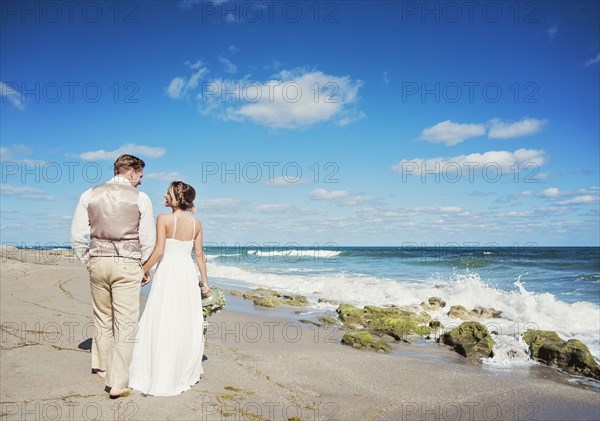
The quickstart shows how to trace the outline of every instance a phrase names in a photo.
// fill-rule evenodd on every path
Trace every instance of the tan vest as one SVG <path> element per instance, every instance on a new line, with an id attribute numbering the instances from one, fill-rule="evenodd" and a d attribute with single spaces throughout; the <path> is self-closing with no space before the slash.
<path id="1" fill-rule="evenodd" d="M 109 256 L 117 256 L 141 259 L 141 246 L 139 238 L 140 211 L 138 205 L 139 190 L 127 184 L 107 183 L 92 189 L 88 210 L 88 215 L 90 223 L 91 237 L 89 253 L 90 257 Z"/>

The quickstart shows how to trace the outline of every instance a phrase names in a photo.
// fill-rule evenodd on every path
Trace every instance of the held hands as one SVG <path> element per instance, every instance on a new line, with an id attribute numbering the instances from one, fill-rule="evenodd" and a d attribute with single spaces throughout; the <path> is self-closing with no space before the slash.
<path id="1" fill-rule="evenodd" d="M 150 282 L 150 276 L 149 272 L 145 272 L 142 279 L 141 284 L 143 286 Z"/>

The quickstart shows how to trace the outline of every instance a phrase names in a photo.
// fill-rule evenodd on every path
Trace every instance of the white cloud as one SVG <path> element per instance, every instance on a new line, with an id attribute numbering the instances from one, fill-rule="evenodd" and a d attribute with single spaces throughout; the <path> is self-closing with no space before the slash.
<path id="1" fill-rule="evenodd" d="M 358 101 L 358 92 L 363 85 L 361 81 L 353 81 L 347 76 L 338 76 L 328 75 L 320 71 L 291 70 L 283 70 L 277 74 L 275 79 L 264 82 L 251 82 L 261 87 L 258 92 L 262 94 L 258 101 L 251 103 L 246 100 L 244 105 L 238 107 L 232 106 L 227 108 L 227 116 L 234 120 L 250 120 L 257 124 L 273 128 L 294 129 L 308 126 L 327 121 L 334 121 L 341 125 L 345 125 L 364 117 L 364 114 L 354 109 Z"/>
<path id="2" fill-rule="evenodd" d="M 593 58 L 591 58 L 587 60 L 583 65 L 587 67 L 600 62 L 600 53 L 599 53 Z"/>
<path id="3" fill-rule="evenodd" d="M 240 50 L 237 46 L 233 45 L 231 45 L 228 47 L 228 51 L 233 52 L 231 53 L 236 53 L 240 51 Z"/>
<path id="4" fill-rule="evenodd" d="M 390 79 L 387 71 L 384 71 L 382 77 L 382 79 L 386 85 L 390 83 Z"/>
<path id="5" fill-rule="evenodd" d="M 191 69 L 196 71 L 188 78 L 182 77 L 174 77 L 165 89 L 167 96 L 172 99 L 181 99 L 187 97 L 187 95 L 198 87 L 199 83 L 209 71 L 207 67 L 203 65 L 202 61 L 199 60 L 194 63 L 186 62 L 185 64 Z"/>
<path id="6" fill-rule="evenodd" d="M 166 90 L 167 96 L 173 99 L 177 99 L 181 97 L 183 91 L 186 85 L 186 81 L 185 78 L 179 77 L 175 77 L 170 83 Z"/>
<path id="7" fill-rule="evenodd" d="M 254 209 L 258 212 L 271 213 L 283 212 L 288 211 L 292 209 L 292 205 L 282 204 L 267 204 L 263 205 L 259 205 Z"/>
<path id="8" fill-rule="evenodd" d="M 530 135 L 539 132 L 547 122 L 547 120 L 541 120 L 533 118 L 525 118 L 516 122 L 505 122 L 497 118 L 495 118 L 490 121 L 490 128 L 488 134 L 488 138 L 504 139 Z"/>
<path id="9" fill-rule="evenodd" d="M 0 147 L 0 158 L 2 161 L 15 160 L 17 155 L 24 155 L 32 153 L 32 149 L 24 145 L 15 144 L 9 147 Z"/>
<path id="10" fill-rule="evenodd" d="M 0 81 L 0 95 L 3 103 L 5 98 L 15 107 L 20 110 L 25 110 L 25 101 L 24 96 L 15 89 L 8 84 Z"/>
<path id="11" fill-rule="evenodd" d="M 241 79 L 232 79 L 214 78 L 204 81 L 208 68 L 202 67 L 189 79 L 182 77 L 174 78 L 166 89 L 167 95 L 174 99 L 182 99 L 198 87 L 198 80 L 203 79 L 201 90 L 196 95 L 198 111 L 204 115 L 210 115 L 226 121 L 250 121 L 256 124 L 277 129 L 298 129 L 325 122 L 333 122 L 342 126 L 346 125 L 366 117 L 364 113 L 358 109 L 359 91 L 364 84 L 361 80 L 353 80 L 348 76 L 339 76 L 329 75 L 317 70 L 310 71 L 305 69 L 281 70 L 268 80 L 253 80 L 248 76 Z"/>
<path id="12" fill-rule="evenodd" d="M 42 190 L 26 186 L 18 186 L 2 183 L 0 186 L 0 195 L 14 196 L 18 198 L 24 199 L 37 200 L 44 200 L 49 201 L 54 200 L 54 197 L 48 194 Z"/>
<path id="13" fill-rule="evenodd" d="M 279 177 L 274 177 L 271 179 L 266 179 L 264 183 L 270 186 L 291 186 L 300 184 L 304 184 L 307 182 L 300 179 L 299 179 L 295 177 L 291 177 L 277 176 Z"/>
<path id="14" fill-rule="evenodd" d="M 437 207 L 421 207 L 415 208 L 415 211 L 421 213 L 445 214 L 454 214 L 460 216 L 467 216 L 471 215 L 471 213 L 459 207 L 455 206 L 439 206 Z"/>
<path id="15" fill-rule="evenodd" d="M 373 199 L 364 196 L 358 195 L 351 195 L 348 191 L 342 190 L 330 191 L 323 189 L 318 188 L 312 191 L 309 195 L 311 199 L 316 200 L 321 200 L 330 201 L 346 206 L 351 206 L 364 203 L 372 200 Z"/>
<path id="16" fill-rule="evenodd" d="M 599 201 L 598 197 L 595 197 L 591 195 L 583 195 L 581 196 L 577 196 L 573 198 L 557 202 L 559 204 L 563 205 L 578 204 L 582 204 L 599 203 Z"/>
<path id="17" fill-rule="evenodd" d="M 463 124 L 455 123 L 450 120 L 446 120 L 423 130 L 421 134 L 421 139 L 434 143 L 442 143 L 449 146 L 457 144 L 469 138 L 484 135 L 486 129 L 484 125 L 480 124 Z"/>
<path id="18" fill-rule="evenodd" d="M 557 197 L 566 193 L 562 192 L 557 188 L 552 187 L 546 189 L 541 192 L 540 193 L 541 196 L 552 198 Z"/>
<path id="19" fill-rule="evenodd" d="M 201 201 L 198 208 L 205 209 L 209 209 L 213 210 L 218 209 L 228 209 L 237 207 L 241 203 L 239 199 L 225 198 L 218 198 L 214 199 L 206 199 Z"/>
<path id="20" fill-rule="evenodd" d="M 349 193 L 344 190 L 332 191 L 328 191 L 324 189 L 315 189 L 310 195 L 312 199 L 319 200 L 332 200 L 348 197 Z"/>
<path id="21" fill-rule="evenodd" d="M 159 172 L 157 173 L 148 173 L 144 175 L 144 178 L 151 179 L 166 181 L 173 181 L 184 180 L 186 177 L 180 173 L 176 172 Z"/>
<path id="22" fill-rule="evenodd" d="M 222 56 L 219 56 L 218 58 L 220 62 L 224 65 L 224 69 L 226 73 L 237 73 L 237 66 L 234 64 L 228 59 Z"/>
<path id="23" fill-rule="evenodd" d="M 392 171 L 404 175 L 429 175 L 437 173 L 443 173 L 451 179 L 460 178 L 460 176 L 469 178 L 482 176 L 487 179 L 495 179 L 502 175 L 513 175 L 516 163 L 520 169 L 526 164 L 539 167 L 546 163 L 548 158 L 543 150 L 519 149 L 513 152 L 507 151 L 489 151 L 482 154 L 476 153 L 447 158 L 439 157 L 427 159 L 417 158 L 409 160 L 402 160 L 397 164 L 391 167 Z"/>
<path id="24" fill-rule="evenodd" d="M 142 157 L 157 158 L 163 156 L 167 151 L 163 148 L 132 144 L 126 144 L 113 151 L 106 151 L 102 149 L 101 150 L 85 152 L 76 156 L 80 157 L 79 158 L 87 161 L 106 160 L 114 160 L 122 154 L 130 154 Z"/>

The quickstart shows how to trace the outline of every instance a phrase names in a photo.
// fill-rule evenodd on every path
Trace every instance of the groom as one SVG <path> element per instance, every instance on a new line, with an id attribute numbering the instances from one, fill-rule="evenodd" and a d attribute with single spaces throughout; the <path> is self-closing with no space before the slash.
<path id="1" fill-rule="evenodd" d="M 138 325 L 140 288 L 144 275 L 141 264 L 149 258 L 155 243 L 154 221 L 152 205 L 149 196 L 137 189 L 143 176 L 144 161 L 134 156 L 125 154 L 118 157 L 114 164 L 114 177 L 106 183 L 87 190 L 80 197 L 71 226 L 71 240 L 75 253 L 82 262 L 86 263 L 90 276 L 95 331 L 92 347 L 92 372 L 105 379 L 111 398 L 117 398 L 127 392 L 129 366 Z"/>

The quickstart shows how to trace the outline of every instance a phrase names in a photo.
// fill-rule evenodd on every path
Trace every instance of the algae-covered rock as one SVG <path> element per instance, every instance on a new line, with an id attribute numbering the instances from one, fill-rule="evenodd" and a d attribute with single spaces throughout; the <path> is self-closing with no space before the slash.
<path id="1" fill-rule="evenodd" d="M 345 329 L 356 330 L 367 330 L 378 335 L 388 335 L 397 340 L 406 340 L 407 335 L 413 333 L 417 333 L 416 329 L 419 324 L 428 323 L 432 318 L 426 313 L 419 313 L 420 308 L 404 307 L 388 307 L 366 306 L 362 309 L 349 304 L 340 304 L 337 310 L 339 317 L 342 322 Z"/>
<path id="2" fill-rule="evenodd" d="M 446 303 L 442 298 L 438 297 L 430 297 L 428 300 L 428 302 L 432 309 L 436 309 L 445 307 L 446 305 Z"/>
<path id="3" fill-rule="evenodd" d="M 326 298 L 322 297 L 318 299 L 318 303 L 325 303 L 333 305 L 338 305 L 341 303 L 338 301 L 334 300 L 330 300 Z"/>
<path id="4" fill-rule="evenodd" d="M 442 323 L 438 320 L 431 320 L 433 321 L 429 322 L 429 327 L 430 327 L 435 330 L 438 330 L 443 328 L 444 327 Z"/>
<path id="5" fill-rule="evenodd" d="M 303 295 L 285 295 L 273 290 L 264 288 L 256 288 L 254 290 L 242 293 L 242 297 L 246 299 L 253 300 L 253 303 L 258 306 L 267 307 L 287 306 L 298 307 L 305 306 L 309 304 L 308 300 Z"/>
<path id="6" fill-rule="evenodd" d="M 281 301 L 275 298 L 271 297 L 258 297 L 253 300 L 253 304 L 258 306 L 270 308 L 276 307 L 280 305 Z"/>
<path id="7" fill-rule="evenodd" d="M 338 320 L 334 317 L 330 316 L 322 316 L 318 319 L 324 327 L 325 326 L 337 325 L 339 324 Z"/>
<path id="8" fill-rule="evenodd" d="M 499 311 L 493 308 L 485 308 L 480 306 L 476 306 L 475 308 L 471 310 L 471 314 L 475 315 L 476 317 L 483 318 L 500 318 L 503 311 Z"/>
<path id="9" fill-rule="evenodd" d="M 486 318 L 500 318 L 502 313 L 502 312 L 497 310 L 493 308 L 486 308 L 479 306 L 477 306 L 469 312 L 463 305 L 453 305 L 450 309 L 447 316 L 454 318 L 458 318 L 465 321 Z"/>
<path id="10" fill-rule="evenodd" d="M 369 313 L 369 312 L 349 304 L 341 303 L 336 311 L 345 328 L 352 329 L 364 329 L 369 321 L 366 317 Z"/>
<path id="11" fill-rule="evenodd" d="M 239 290 L 229 290 L 227 291 L 230 295 L 235 296 L 242 296 L 243 294 L 243 292 Z"/>
<path id="12" fill-rule="evenodd" d="M 360 349 L 366 348 L 369 349 L 380 350 L 387 353 L 391 351 L 391 345 L 390 345 L 381 339 L 375 338 L 368 332 L 349 332 L 344 335 L 342 339 L 342 343 L 352 346 L 353 348 Z"/>
<path id="13" fill-rule="evenodd" d="M 315 326 L 320 327 L 320 324 L 314 321 L 307 319 L 299 319 L 299 322 L 302 323 L 307 324 L 311 324 Z"/>
<path id="14" fill-rule="evenodd" d="M 309 303 L 305 296 L 299 295 L 292 295 L 294 296 L 287 295 L 284 295 L 280 296 L 285 304 L 288 305 L 297 307 L 300 306 L 307 306 Z"/>
<path id="15" fill-rule="evenodd" d="M 529 330 L 523 334 L 523 339 L 529 346 L 533 358 L 550 366 L 559 368 L 571 374 L 579 375 L 589 377 L 600 380 L 600 366 L 590 352 L 586 345 L 577 339 L 563 340 L 553 331 Z"/>
<path id="16" fill-rule="evenodd" d="M 464 356 L 469 360 L 479 360 L 479 358 L 494 356 L 492 350 L 494 342 L 486 327 L 482 323 L 472 321 L 463 323 L 458 327 L 453 329 L 449 332 L 443 334 L 439 340 L 443 343 L 452 346 L 455 351 Z"/>
<path id="17" fill-rule="evenodd" d="M 416 332 L 417 325 L 415 321 L 408 318 L 396 317 L 380 317 L 375 319 L 369 324 L 369 328 L 380 334 L 386 334 L 397 340 L 405 340 L 409 333 Z"/>
<path id="18" fill-rule="evenodd" d="M 469 320 L 471 319 L 471 315 L 469 311 L 463 306 L 461 305 L 455 305 L 450 307 L 450 309 L 448 313 L 448 316 L 454 318 L 458 318 L 462 320 Z"/>

